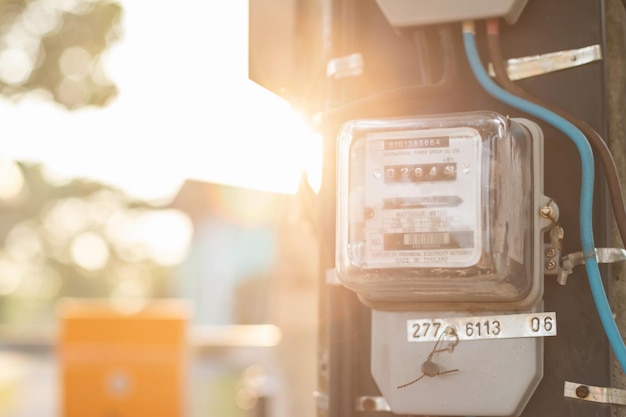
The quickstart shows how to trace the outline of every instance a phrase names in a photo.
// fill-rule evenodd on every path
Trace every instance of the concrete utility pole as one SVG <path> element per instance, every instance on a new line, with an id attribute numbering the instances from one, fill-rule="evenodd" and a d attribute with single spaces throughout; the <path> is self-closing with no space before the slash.
<path id="1" fill-rule="evenodd" d="M 605 25 L 606 35 L 606 65 L 608 113 L 609 145 L 619 171 L 622 187 L 626 181 L 626 11 L 623 3 L 618 0 L 607 0 Z M 626 264 L 618 263 L 613 267 L 612 282 L 612 297 L 611 302 L 618 325 L 623 335 L 626 328 Z M 614 386 L 623 388 L 626 384 L 626 376 L 614 359 L 613 362 L 613 374 Z M 624 243 L 620 241 L 619 233 L 613 223 L 612 227 L 611 240 L 612 246 L 623 247 Z M 615 408 L 615 415 L 621 417 L 626 416 L 626 410 L 622 408 Z"/>

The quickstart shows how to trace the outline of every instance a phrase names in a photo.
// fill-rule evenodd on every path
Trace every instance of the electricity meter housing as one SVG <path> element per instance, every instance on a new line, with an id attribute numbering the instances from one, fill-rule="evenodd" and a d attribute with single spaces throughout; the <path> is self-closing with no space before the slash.
<path id="1" fill-rule="evenodd" d="M 338 136 L 338 175 L 336 269 L 341 284 L 355 291 L 366 305 L 383 310 L 529 310 L 540 301 L 543 291 L 542 242 L 541 231 L 550 225 L 550 220 L 540 217 L 540 208 L 552 203 L 543 194 L 543 135 L 537 124 L 525 119 L 510 119 L 493 112 L 473 112 L 423 117 L 350 121 L 343 125 Z"/>

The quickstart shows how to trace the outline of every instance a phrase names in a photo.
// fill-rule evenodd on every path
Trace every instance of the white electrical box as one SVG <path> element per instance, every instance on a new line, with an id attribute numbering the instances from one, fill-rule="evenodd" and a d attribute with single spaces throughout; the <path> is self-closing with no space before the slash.
<path id="1" fill-rule="evenodd" d="M 483 19 L 497 17 L 503 17 L 508 23 L 512 24 L 516 22 L 523 10 L 528 0 L 398 0 L 376 0 L 383 13 L 393 27 L 407 27 L 470 20 Z"/>

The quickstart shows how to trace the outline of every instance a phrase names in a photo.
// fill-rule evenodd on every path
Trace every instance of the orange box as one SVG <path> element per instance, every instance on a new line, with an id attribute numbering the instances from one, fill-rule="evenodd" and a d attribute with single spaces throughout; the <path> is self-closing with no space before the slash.
<path id="1" fill-rule="evenodd" d="M 186 344 L 186 332 L 189 319 L 189 309 L 187 303 L 172 300 L 153 301 L 133 312 L 117 309 L 108 302 L 88 300 L 68 300 L 61 303 L 59 315 L 60 324 L 59 347 L 61 393 L 61 417 L 99 417 L 104 416 L 127 417 L 172 417 L 183 416 L 185 412 Z"/>

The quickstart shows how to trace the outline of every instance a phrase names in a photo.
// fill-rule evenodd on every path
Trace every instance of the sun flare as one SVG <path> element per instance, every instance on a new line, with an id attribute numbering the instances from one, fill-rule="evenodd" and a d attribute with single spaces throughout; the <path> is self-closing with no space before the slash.
<path id="1" fill-rule="evenodd" d="M 151 2 L 149 19 L 145 19 L 145 6 L 142 2 L 122 1 L 124 36 L 100 59 L 120 90 L 119 96 L 103 109 L 84 108 L 70 113 L 56 105 L 42 100 L 37 92 L 28 94 L 17 104 L 5 101 L 0 102 L 6 136 L 13 140 L 3 142 L 3 157 L 43 163 L 50 177 L 62 182 L 63 178 L 86 177 L 119 187 L 134 197 L 148 200 L 171 199 L 185 179 L 192 179 L 281 193 L 294 193 L 305 170 L 309 170 L 308 177 L 314 179 L 321 163 L 321 143 L 287 102 L 249 80 L 247 76 L 248 40 L 247 1 L 239 0 L 221 4 L 219 14 L 211 13 L 211 3 L 184 0 L 176 6 L 187 10 L 185 25 L 173 20 L 170 5 L 165 2 Z M 75 78 L 83 72 L 91 56 L 79 47 L 67 49 L 61 56 L 60 70 Z M 177 30 L 161 30 L 167 21 L 176 26 Z"/>

